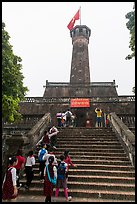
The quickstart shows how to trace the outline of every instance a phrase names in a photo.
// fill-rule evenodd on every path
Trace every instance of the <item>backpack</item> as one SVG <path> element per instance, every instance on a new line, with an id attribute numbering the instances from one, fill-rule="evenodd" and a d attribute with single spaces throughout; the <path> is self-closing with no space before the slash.
<path id="1" fill-rule="evenodd" d="M 40 152 L 38 159 L 39 161 L 43 161 L 43 159 L 42 159 L 44 155 L 47 151 L 46 149 L 41 149 Z"/>
<path id="2" fill-rule="evenodd" d="M 65 163 L 60 163 L 58 166 L 57 171 L 57 175 L 59 180 L 63 180 L 65 178 L 66 168 Z"/>

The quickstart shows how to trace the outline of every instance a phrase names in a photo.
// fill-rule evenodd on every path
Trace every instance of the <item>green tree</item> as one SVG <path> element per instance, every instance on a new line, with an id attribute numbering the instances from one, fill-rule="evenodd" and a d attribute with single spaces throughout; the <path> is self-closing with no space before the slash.
<path id="1" fill-rule="evenodd" d="M 125 16 L 128 20 L 128 23 L 127 21 L 126 25 L 130 32 L 130 38 L 129 47 L 131 50 L 131 54 L 130 54 L 125 58 L 129 60 L 135 57 L 135 4 L 134 2 L 133 11 L 130 12 L 125 15 Z"/>
<path id="2" fill-rule="evenodd" d="M 21 71 L 22 67 L 21 63 L 22 59 L 14 54 L 12 48 L 12 47 L 9 42 L 10 37 L 8 33 L 5 29 L 5 24 L 6 23 L 2 22 L 2 120 L 5 122 L 15 122 L 20 119 L 21 119 L 21 115 L 19 112 L 19 102 L 24 99 L 25 95 L 28 90 L 28 88 L 23 86 L 23 81 L 24 77 Z"/>

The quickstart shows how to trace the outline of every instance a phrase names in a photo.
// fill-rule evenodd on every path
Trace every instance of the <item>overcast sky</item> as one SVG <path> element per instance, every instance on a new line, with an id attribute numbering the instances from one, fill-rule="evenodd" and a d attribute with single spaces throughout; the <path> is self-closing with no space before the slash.
<path id="1" fill-rule="evenodd" d="M 81 25 L 87 25 L 91 30 L 91 34 L 89 42 L 89 61 L 91 82 L 111 82 L 114 80 L 118 86 L 117 91 L 119 95 L 133 95 L 132 88 L 135 84 L 135 60 L 125 60 L 126 56 L 131 53 L 129 46 L 130 35 L 126 25 L 127 20 L 124 15 L 133 10 L 133 2 L 56 2 L 2 2 L 2 19 L 6 26 L 6 30 L 10 36 L 10 43 L 13 47 L 14 54 L 21 57 L 23 66 L 22 71 L 24 77 L 24 85 L 28 87 L 29 91 L 26 96 L 38 96 L 42 97 L 44 93 L 43 85 L 45 85 L 47 80 L 50 82 L 70 82 L 70 76 L 72 52 L 72 40 L 70 36 L 70 32 L 67 27 L 68 24 L 79 8 L 81 6 Z M 79 26 L 80 22 L 78 19 L 75 24 Z"/>

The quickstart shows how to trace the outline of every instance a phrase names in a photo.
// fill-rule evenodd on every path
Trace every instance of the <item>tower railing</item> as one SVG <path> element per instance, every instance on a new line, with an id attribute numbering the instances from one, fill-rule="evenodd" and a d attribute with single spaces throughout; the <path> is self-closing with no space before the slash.
<path id="1" fill-rule="evenodd" d="M 89 98 L 90 102 L 107 102 L 105 103 L 110 102 L 108 103 L 113 102 L 113 103 L 116 102 L 135 102 L 135 95 L 127 95 L 123 96 L 108 96 L 110 97 L 106 96 L 91 97 L 87 97 L 85 98 Z M 60 97 L 62 98 L 54 97 L 45 98 L 41 97 L 25 97 L 25 99 L 20 103 L 24 102 L 37 103 L 46 103 L 44 102 L 49 103 L 69 103 L 71 99 L 71 97 Z M 80 97 L 75 97 L 78 98 L 84 98 L 79 96 Z M 73 96 L 72 98 L 74 98 Z"/>

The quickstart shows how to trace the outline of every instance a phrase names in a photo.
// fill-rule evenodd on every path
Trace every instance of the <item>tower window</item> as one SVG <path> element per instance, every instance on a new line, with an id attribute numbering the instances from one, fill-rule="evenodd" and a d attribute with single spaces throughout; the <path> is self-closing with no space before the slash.
<path id="1" fill-rule="evenodd" d="M 81 27 L 79 30 L 79 31 L 81 34 L 83 30 L 82 29 Z"/>

